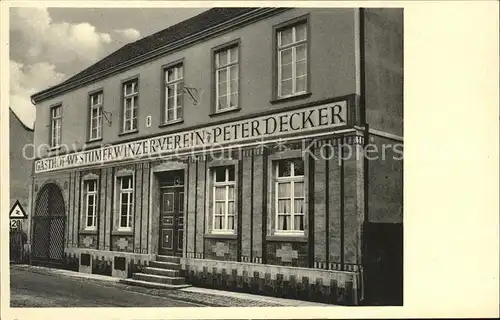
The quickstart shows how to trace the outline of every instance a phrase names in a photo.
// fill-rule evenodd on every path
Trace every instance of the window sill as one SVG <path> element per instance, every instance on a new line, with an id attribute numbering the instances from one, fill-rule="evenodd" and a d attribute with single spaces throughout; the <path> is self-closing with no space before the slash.
<path id="1" fill-rule="evenodd" d="M 122 132 L 117 135 L 119 136 L 123 136 L 132 134 L 140 132 L 138 130 L 134 130 L 132 131 Z"/>
<path id="2" fill-rule="evenodd" d="M 49 148 L 48 150 L 49 152 L 53 152 L 61 149 L 63 147 L 60 145 L 56 146 L 54 146 Z"/>
<path id="3" fill-rule="evenodd" d="M 87 140 L 86 144 L 87 143 L 88 144 L 97 143 L 95 142 L 100 142 L 104 139 L 102 138 L 97 138 L 99 139 L 95 139 Z"/>
<path id="4" fill-rule="evenodd" d="M 112 235 L 116 235 L 131 236 L 133 235 L 133 231 L 131 230 L 114 230 L 113 232 L 112 230 Z"/>
<path id="5" fill-rule="evenodd" d="M 213 239 L 237 239 L 237 235 L 236 234 L 222 233 L 212 233 L 210 234 L 206 234 L 205 233 L 204 238 Z"/>
<path id="6" fill-rule="evenodd" d="M 275 235 L 270 235 L 266 236 L 266 240 L 269 241 L 289 242 L 308 242 L 308 240 L 305 236 L 305 235 L 282 234 L 273 234 Z"/>
<path id="7" fill-rule="evenodd" d="M 172 125 L 179 124 L 184 122 L 184 119 L 179 119 L 175 120 L 163 123 L 157 126 L 160 128 L 167 127 Z"/>
<path id="8" fill-rule="evenodd" d="M 97 235 L 97 229 L 84 229 L 79 231 L 79 234 L 84 235 Z"/>
<path id="9" fill-rule="evenodd" d="M 313 94 L 310 92 L 305 92 L 307 93 L 303 93 L 295 95 L 282 98 L 275 98 L 275 99 L 270 101 L 271 104 L 276 104 L 284 102 L 297 100 L 307 98 L 311 96 Z"/>
<path id="10" fill-rule="evenodd" d="M 239 107 L 235 108 L 232 108 L 214 112 L 208 115 L 211 117 L 220 115 L 229 113 L 236 112 L 240 111 L 242 109 Z"/>

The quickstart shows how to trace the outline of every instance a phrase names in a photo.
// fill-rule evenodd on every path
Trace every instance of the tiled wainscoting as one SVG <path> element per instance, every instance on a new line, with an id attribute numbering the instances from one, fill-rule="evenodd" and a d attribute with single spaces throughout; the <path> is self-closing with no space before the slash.
<path id="1" fill-rule="evenodd" d="M 131 277 L 132 273 L 140 271 L 143 267 L 149 266 L 149 261 L 154 260 L 154 255 L 125 252 L 96 250 L 77 248 L 66 248 L 67 260 L 78 261 L 78 271 L 84 273 L 99 274 L 122 278 L 126 278 Z"/>
<path id="2" fill-rule="evenodd" d="M 344 305 L 359 305 L 362 297 L 360 272 L 331 270 L 260 264 L 255 263 L 189 258 L 181 258 L 180 262 L 187 283 L 194 286 L 280 297 Z M 130 278 L 133 273 L 139 272 L 155 260 L 155 255 L 76 248 L 67 248 L 66 260 L 77 266 L 78 272 L 107 275 L 122 278 Z"/>
<path id="3" fill-rule="evenodd" d="M 321 302 L 333 304 L 358 305 L 361 297 L 360 279 L 361 275 L 357 272 L 325 270 L 257 264 L 251 263 L 202 259 L 185 258 L 180 260 L 185 272 L 186 282 L 195 286 L 214 288 L 265 295 Z"/>

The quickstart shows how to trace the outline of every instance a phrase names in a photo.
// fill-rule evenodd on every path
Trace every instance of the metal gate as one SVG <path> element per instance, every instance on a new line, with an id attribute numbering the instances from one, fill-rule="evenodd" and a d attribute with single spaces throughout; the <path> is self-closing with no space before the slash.
<path id="1" fill-rule="evenodd" d="M 42 188 L 37 198 L 33 220 L 33 237 L 31 255 L 32 261 L 43 262 L 41 261 L 54 262 L 61 262 L 64 258 L 64 247 L 65 219 L 66 221 L 64 199 L 59 187 L 55 184 L 49 183 Z"/>

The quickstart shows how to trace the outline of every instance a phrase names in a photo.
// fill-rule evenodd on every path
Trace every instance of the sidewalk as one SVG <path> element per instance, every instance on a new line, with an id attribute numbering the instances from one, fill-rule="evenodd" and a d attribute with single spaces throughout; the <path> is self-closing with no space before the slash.
<path id="1" fill-rule="evenodd" d="M 88 274 L 65 270 L 37 266 L 23 265 L 11 265 L 11 268 L 44 274 L 85 279 L 92 281 L 106 282 L 110 285 L 119 287 L 129 291 L 138 292 L 151 295 L 166 297 L 188 302 L 192 302 L 208 306 L 217 307 L 278 307 L 282 306 L 293 307 L 320 307 L 322 306 L 327 307 L 332 305 L 305 301 L 256 295 L 254 294 L 242 293 L 196 287 L 191 287 L 175 290 L 167 290 L 146 288 L 119 283 L 120 278 L 92 274 Z"/>
<path id="2" fill-rule="evenodd" d="M 266 296 L 244 293 L 220 290 L 210 289 L 198 287 L 190 287 L 188 288 L 180 289 L 179 291 L 194 293 L 198 293 L 208 295 L 214 295 L 222 297 L 225 297 L 224 301 L 226 301 L 225 306 L 228 306 L 227 298 L 231 299 L 234 298 L 264 303 L 271 303 L 277 306 L 292 306 L 303 307 L 307 306 L 314 307 L 327 307 L 332 305 L 306 301 L 291 299 L 281 298 Z"/>
<path id="3" fill-rule="evenodd" d="M 96 280 L 113 282 L 118 283 L 120 279 L 118 278 L 107 276 L 92 274 L 88 274 L 72 271 L 67 270 L 50 268 L 46 267 L 38 266 L 33 266 L 25 264 L 11 264 L 10 266 L 11 268 L 24 269 L 34 272 L 45 274 L 52 274 L 80 278 L 91 279 Z"/>

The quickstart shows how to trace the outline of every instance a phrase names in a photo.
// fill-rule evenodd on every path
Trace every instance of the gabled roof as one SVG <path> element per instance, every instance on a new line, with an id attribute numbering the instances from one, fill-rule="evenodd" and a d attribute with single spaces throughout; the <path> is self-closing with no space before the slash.
<path id="1" fill-rule="evenodd" d="M 12 108 L 9 107 L 9 109 L 11 117 L 15 118 L 21 125 L 25 130 L 32 132 L 34 132 L 34 129 L 25 124 L 12 109 Z"/>
<path id="2" fill-rule="evenodd" d="M 61 83 L 57 85 L 32 95 L 32 100 L 37 100 L 37 96 L 53 90 L 64 85 L 77 82 L 100 72 L 117 66 L 125 62 L 143 55 L 199 32 L 227 21 L 256 9 L 257 8 L 213 8 L 167 28 L 156 33 L 126 45 L 89 67 Z"/>

